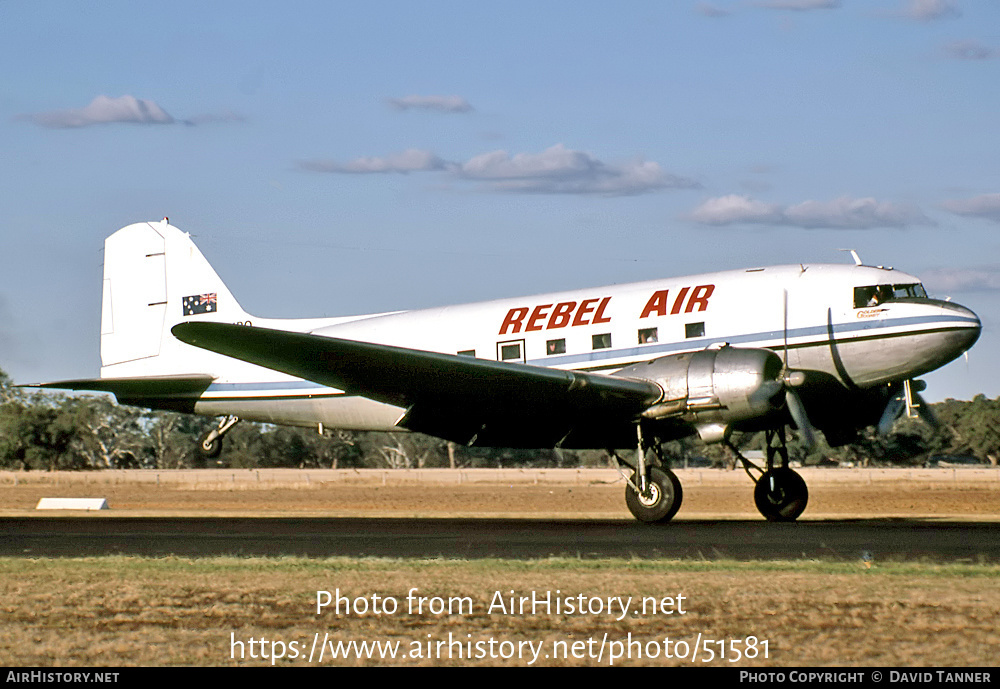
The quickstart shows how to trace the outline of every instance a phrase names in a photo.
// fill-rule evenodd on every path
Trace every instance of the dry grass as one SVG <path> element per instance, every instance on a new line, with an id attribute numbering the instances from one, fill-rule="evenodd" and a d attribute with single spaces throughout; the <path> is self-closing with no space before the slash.
<path id="1" fill-rule="evenodd" d="M 301 658 L 277 660 L 277 664 L 305 664 L 315 634 L 339 641 L 398 641 L 408 657 L 391 660 L 352 658 L 322 663 L 353 665 L 528 665 L 530 657 L 490 658 L 488 644 L 543 643 L 536 665 L 609 665 L 613 642 L 632 640 L 632 659 L 618 658 L 615 665 L 700 665 L 706 656 L 704 645 L 697 660 L 664 657 L 664 638 L 674 656 L 701 637 L 718 654 L 719 642 L 758 638 L 759 657 L 739 661 L 738 666 L 994 666 L 995 636 L 1000 620 L 997 566 L 878 563 L 869 570 L 860 563 L 731 563 L 676 561 L 582 560 L 496 561 L 123 558 L 0 559 L 0 656 L 6 666 L 262 665 L 260 641 L 281 642 L 289 656 L 296 641 Z M 103 472 L 99 474 L 0 473 L 2 514 L 30 514 L 40 497 L 108 497 L 112 515 L 169 514 L 478 515 L 628 516 L 622 504 L 623 486 L 609 470 L 521 472 L 276 472 Z M 806 477 L 812 492 L 806 517 L 916 515 L 995 518 L 1000 490 L 1000 471 L 816 471 Z M 685 615 L 549 614 L 488 614 L 492 595 L 511 591 L 566 596 L 685 596 Z M 749 481 L 741 472 L 681 471 L 686 500 L 678 518 L 755 517 Z M 392 596 L 401 606 L 396 615 L 315 615 L 316 590 L 338 590 L 350 597 Z M 414 587 L 424 596 L 470 597 L 473 611 L 454 615 L 407 614 L 406 595 Z M 572 650 L 575 641 L 581 657 L 553 657 L 554 649 Z M 231 639 L 243 641 L 243 659 L 231 657 Z M 429 642 L 432 657 L 413 657 L 414 642 L 426 656 Z M 465 644 L 462 658 L 449 638 Z M 468 658 L 482 648 L 488 657 Z M 494 653 L 517 647 L 494 645 Z"/>
<path id="2" fill-rule="evenodd" d="M 596 659 L 601 640 L 622 641 L 657 642 L 658 658 L 618 659 L 615 664 L 685 665 L 724 664 L 663 658 L 663 639 L 669 638 L 674 656 L 684 649 L 677 641 L 747 639 L 767 640 L 768 657 L 740 661 L 738 666 L 930 666 L 994 666 L 995 634 L 1000 617 L 996 567 L 887 564 L 866 569 L 860 564 L 788 563 L 723 563 L 545 560 L 532 562 L 503 562 L 265 559 L 148 559 L 116 557 L 73 560 L 0 559 L 0 655 L 8 666 L 255 665 L 271 661 L 250 658 L 249 639 L 273 642 L 298 642 L 305 657 L 316 633 L 341 641 L 400 641 L 403 652 L 447 640 L 544 643 L 537 665 L 609 665 L 612 646 L 605 645 L 603 659 Z M 514 590 L 517 595 L 551 591 L 564 597 L 633 596 L 635 603 L 643 596 L 683 596 L 684 614 L 629 615 L 619 622 L 617 614 L 487 614 L 493 595 Z M 338 589 L 346 597 L 394 597 L 400 605 L 396 615 L 315 614 L 316 591 Z M 527 665 L 530 658 L 457 658 L 457 648 L 444 646 L 432 658 L 324 660 L 323 664 L 366 665 Z M 460 614 L 407 614 L 406 599 L 413 587 L 423 596 L 470 597 L 473 608 Z M 545 658 L 561 643 L 592 640 L 589 654 L 581 658 Z M 231 635 L 244 642 L 244 660 L 231 658 Z M 276 660 L 281 666 L 310 664 L 302 658 Z"/>

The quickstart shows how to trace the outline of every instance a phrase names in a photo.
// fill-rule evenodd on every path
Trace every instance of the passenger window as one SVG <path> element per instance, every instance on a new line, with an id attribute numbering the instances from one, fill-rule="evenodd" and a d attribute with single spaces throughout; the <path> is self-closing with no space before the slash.
<path id="1" fill-rule="evenodd" d="M 690 323 L 685 325 L 685 338 L 701 337 L 705 335 L 705 322 L 699 322 L 697 323 Z"/>
<path id="2" fill-rule="evenodd" d="M 566 343 L 564 338 L 562 339 L 548 340 L 546 346 L 546 355 L 562 354 L 566 352 Z"/>
<path id="3" fill-rule="evenodd" d="M 505 345 L 501 347 L 502 356 L 502 360 L 512 360 L 520 358 L 520 344 L 514 344 L 512 345 Z"/>
<path id="4" fill-rule="evenodd" d="M 514 341 L 501 342 L 497 344 L 498 361 L 524 361 L 524 340 L 516 340 Z"/>
<path id="5" fill-rule="evenodd" d="M 592 347 L 594 350 L 607 348 L 611 348 L 611 336 L 610 332 L 605 334 L 592 335 Z"/>
<path id="6" fill-rule="evenodd" d="M 658 342 L 657 328 L 650 328 L 648 329 L 640 329 L 638 332 L 638 343 L 641 344 Z"/>

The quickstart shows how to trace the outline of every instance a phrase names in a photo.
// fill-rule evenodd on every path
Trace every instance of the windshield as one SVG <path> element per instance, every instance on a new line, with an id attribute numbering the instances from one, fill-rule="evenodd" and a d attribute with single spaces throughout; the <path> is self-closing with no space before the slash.
<path id="1" fill-rule="evenodd" d="M 874 285 L 854 288 L 854 308 L 862 308 L 876 306 L 885 302 L 907 298 L 927 298 L 927 294 L 921 283 L 910 283 L 912 284 L 880 285 Z"/>

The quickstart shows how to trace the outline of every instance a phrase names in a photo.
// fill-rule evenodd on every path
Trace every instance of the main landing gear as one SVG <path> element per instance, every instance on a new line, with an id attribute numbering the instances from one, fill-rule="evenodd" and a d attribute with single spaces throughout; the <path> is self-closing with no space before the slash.
<path id="1" fill-rule="evenodd" d="M 627 507 L 634 517 L 640 521 L 648 523 L 667 522 L 675 515 L 680 508 L 683 496 L 682 486 L 663 456 L 659 440 L 654 438 L 652 442 L 644 436 L 641 423 L 637 427 L 638 443 L 635 466 L 633 466 L 611 449 L 606 450 L 617 463 L 618 470 L 626 480 L 625 499 Z M 647 461 L 646 455 L 649 449 L 653 449 L 655 457 L 651 463 Z M 630 467 L 633 471 L 630 477 L 623 474 L 622 467 Z"/>
<path id="2" fill-rule="evenodd" d="M 627 507 L 635 518 L 645 523 L 660 523 L 669 521 L 679 510 L 683 496 L 682 486 L 663 454 L 659 438 L 651 434 L 644 434 L 644 427 L 640 423 L 637 427 L 638 444 L 634 463 L 622 458 L 612 448 L 606 451 L 616 461 L 618 470 L 627 483 L 625 497 Z M 783 522 L 794 522 L 805 510 L 808 500 L 808 490 L 802 477 L 789 466 L 785 430 L 783 426 L 777 429 L 765 431 L 766 449 L 766 466 L 762 468 L 746 458 L 727 440 L 722 441 L 735 453 L 748 475 L 755 481 L 754 498 L 757 509 L 768 521 Z M 631 476 L 625 475 L 624 468 L 632 469 Z M 653 451 L 651 458 L 647 457 L 649 449 Z"/>
<path id="3" fill-rule="evenodd" d="M 802 477 L 788 466 L 788 454 L 784 426 L 777 429 L 765 431 L 766 447 L 766 468 L 759 467 L 746 458 L 727 440 L 726 444 L 737 456 L 746 472 L 755 482 L 754 498 L 757 509 L 769 521 L 791 522 L 797 519 L 805 510 L 808 500 L 808 490 Z"/>
<path id="4" fill-rule="evenodd" d="M 219 424 L 215 427 L 210 429 L 200 437 L 196 448 L 199 455 L 202 459 L 213 459 L 217 457 L 221 454 L 223 438 L 226 433 L 240 420 L 238 416 L 229 415 L 220 419 Z"/>

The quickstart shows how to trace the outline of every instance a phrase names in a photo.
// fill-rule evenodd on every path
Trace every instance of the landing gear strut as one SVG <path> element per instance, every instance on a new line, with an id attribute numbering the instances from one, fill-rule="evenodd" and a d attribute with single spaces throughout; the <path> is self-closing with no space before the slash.
<path id="1" fill-rule="evenodd" d="M 757 509 L 768 521 L 779 521 L 790 522 L 796 520 L 805 510 L 808 500 L 808 490 L 802 477 L 788 466 L 788 454 L 784 426 L 774 430 L 765 430 L 766 448 L 766 469 L 757 466 L 744 457 L 733 445 L 726 441 L 727 446 L 735 453 L 747 473 L 755 482 L 754 498 Z"/>
<path id="2" fill-rule="evenodd" d="M 230 415 L 221 419 L 216 427 L 209 430 L 200 437 L 197 446 L 197 451 L 200 457 L 204 459 L 213 459 L 221 455 L 223 437 L 240 420 L 238 416 Z"/>
<path id="3" fill-rule="evenodd" d="M 631 466 L 613 450 L 609 449 L 608 453 L 619 465 L 618 471 L 626 478 L 625 499 L 627 507 L 633 516 L 640 521 L 647 523 L 667 522 L 676 514 L 680 507 L 683 495 L 682 487 L 677 477 L 670 469 L 662 454 L 662 449 L 657 439 L 652 442 L 645 438 L 640 424 L 638 428 L 638 445 L 635 465 L 631 477 L 625 477 L 620 466 Z M 646 463 L 646 453 L 651 446 L 656 456 L 652 466 Z"/>

